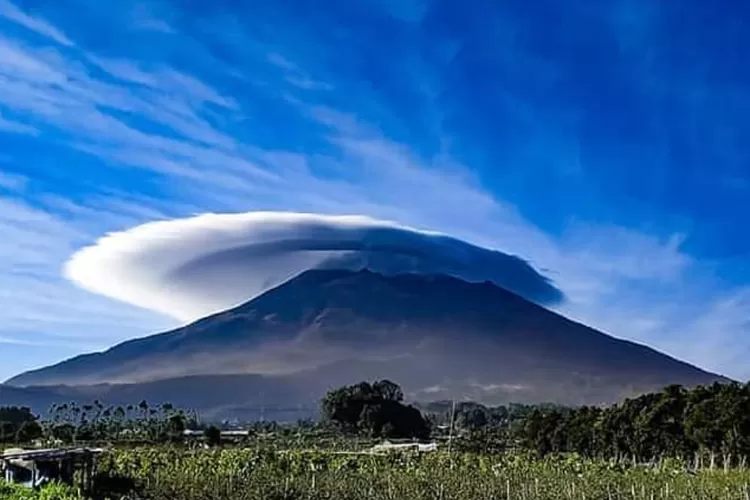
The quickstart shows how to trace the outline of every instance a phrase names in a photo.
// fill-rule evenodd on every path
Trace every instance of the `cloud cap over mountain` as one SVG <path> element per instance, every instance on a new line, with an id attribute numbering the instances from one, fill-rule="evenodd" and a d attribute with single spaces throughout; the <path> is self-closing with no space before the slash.
<path id="1" fill-rule="evenodd" d="M 189 218 L 152 222 L 105 236 L 93 245 L 79 251 L 65 264 L 65 274 L 71 280 L 87 290 L 186 321 L 190 321 L 244 302 L 304 271 L 312 268 L 369 269 L 386 274 L 418 273 L 427 274 L 448 274 L 470 281 L 491 281 L 538 304 L 553 305 L 561 302 L 565 296 L 553 283 L 520 257 L 480 247 L 439 233 L 423 231 L 363 216 L 337 216 L 284 212 L 249 212 L 234 214 L 205 214 Z"/>

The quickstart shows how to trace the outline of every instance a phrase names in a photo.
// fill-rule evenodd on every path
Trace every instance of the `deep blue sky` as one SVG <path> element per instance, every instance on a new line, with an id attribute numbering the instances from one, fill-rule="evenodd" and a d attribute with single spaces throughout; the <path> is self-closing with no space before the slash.
<path id="1" fill-rule="evenodd" d="M 75 250 L 107 233 L 148 221 L 200 213 L 265 209 L 365 214 L 448 233 L 520 255 L 548 274 L 570 298 L 560 311 L 619 336 L 646 342 L 691 362 L 738 377 L 750 377 L 746 362 L 750 347 L 750 99 L 750 9 L 737 2 L 631 0 L 613 1 L 470 1 L 346 0 L 117 2 L 82 0 L 0 0 L 0 328 L 0 377 L 171 325 L 171 320 L 79 290 L 61 276 L 60 266 Z"/>

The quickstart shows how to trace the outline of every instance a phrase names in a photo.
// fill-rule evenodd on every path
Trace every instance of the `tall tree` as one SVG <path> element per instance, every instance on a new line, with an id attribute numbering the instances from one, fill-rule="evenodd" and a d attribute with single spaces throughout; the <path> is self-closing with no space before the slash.
<path id="1" fill-rule="evenodd" d="M 392 382 L 385 380 L 371 384 L 364 382 L 339 388 L 328 392 L 321 401 L 321 408 L 324 419 L 338 426 L 346 431 L 364 433 L 374 437 L 415 437 L 422 438 L 429 435 L 429 426 L 419 410 L 402 403 L 403 393 L 400 387 Z"/>

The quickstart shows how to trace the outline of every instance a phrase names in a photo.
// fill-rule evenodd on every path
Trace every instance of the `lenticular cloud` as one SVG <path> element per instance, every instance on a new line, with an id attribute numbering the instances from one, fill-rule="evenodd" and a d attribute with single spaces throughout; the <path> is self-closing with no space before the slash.
<path id="1" fill-rule="evenodd" d="M 476 246 L 438 233 L 422 231 L 362 216 L 331 216 L 297 213 L 252 212 L 239 214 L 207 214 L 189 218 L 148 223 L 103 237 L 93 245 L 76 252 L 65 265 L 65 275 L 78 285 L 92 292 L 171 316 L 182 321 L 191 321 L 245 302 L 306 270 L 317 268 L 368 269 L 386 274 L 412 273 L 433 274 L 448 274 L 471 281 L 491 281 L 537 303 L 550 305 L 562 301 L 563 295 L 552 283 L 521 258 Z"/>

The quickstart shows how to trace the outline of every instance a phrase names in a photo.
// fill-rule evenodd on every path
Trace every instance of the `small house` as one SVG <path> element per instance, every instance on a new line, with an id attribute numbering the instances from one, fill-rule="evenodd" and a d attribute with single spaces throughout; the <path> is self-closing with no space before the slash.
<path id="1" fill-rule="evenodd" d="M 370 449 L 370 453 L 378 454 L 383 453 L 408 451 L 427 452 L 432 452 L 437 451 L 437 443 L 419 443 L 415 442 L 399 443 L 393 443 L 387 440 L 382 443 L 375 446 Z"/>
<path id="2" fill-rule="evenodd" d="M 78 485 L 85 491 L 90 491 L 92 482 L 96 457 L 103 451 L 99 449 L 79 448 L 70 448 L 68 449 L 38 449 L 34 450 L 14 449 L 5 450 L 0 457 L 0 475 L 8 482 L 19 484 L 32 488 L 37 488 L 49 482 L 56 481 L 75 486 L 76 478 L 76 472 L 80 472 Z"/>

